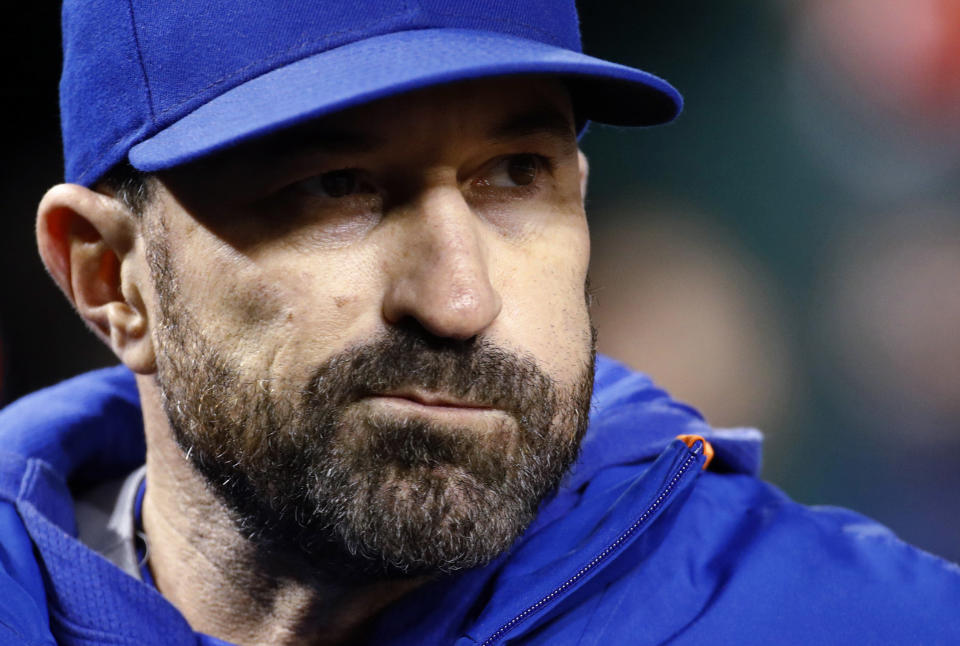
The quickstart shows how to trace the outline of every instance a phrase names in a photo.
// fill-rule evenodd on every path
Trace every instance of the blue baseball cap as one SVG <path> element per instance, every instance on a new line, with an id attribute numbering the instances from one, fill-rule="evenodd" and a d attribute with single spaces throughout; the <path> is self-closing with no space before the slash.
<path id="1" fill-rule="evenodd" d="M 574 0 L 65 0 L 62 11 L 64 58 L 60 97 L 66 180 L 91 186 L 115 165 L 126 160 L 141 171 L 157 171 L 181 165 L 248 140 L 363 103 L 432 85 L 496 76 L 537 74 L 561 77 L 570 87 L 579 124 L 591 120 L 618 125 L 654 125 L 672 120 L 682 108 L 682 98 L 671 85 L 650 73 L 583 55 Z"/>

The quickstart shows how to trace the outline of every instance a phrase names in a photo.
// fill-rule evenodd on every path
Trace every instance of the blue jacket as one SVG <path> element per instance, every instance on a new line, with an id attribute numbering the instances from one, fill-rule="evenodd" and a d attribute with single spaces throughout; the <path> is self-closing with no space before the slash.
<path id="1" fill-rule="evenodd" d="M 804 507 L 757 478 L 761 443 L 756 431 L 712 431 L 693 410 L 672 400 L 647 379 L 601 357 L 598 368 L 591 425 L 577 466 L 512 549 L 489 566 L 425 585 L 384 613 L 373 628 L 370 644 L 541 644 L 560 645 L 679 644 L 960 644 L 960 568 L 907 545 L 879 524 L 845 509 Z M 71 489 L 130 472 L 145 459 L 140 414 L 132 376 L 120 367 L 84 375 L 26 397 L 0 413 L 0 644 L 222 645 L 221 641 L 193 632 L 178 611 L 153 588 L 131 577 L 77 541 Z M 707 437 L 717 456 L 704 471 L 703 443 L 673 440 L 680 433 Z"/>

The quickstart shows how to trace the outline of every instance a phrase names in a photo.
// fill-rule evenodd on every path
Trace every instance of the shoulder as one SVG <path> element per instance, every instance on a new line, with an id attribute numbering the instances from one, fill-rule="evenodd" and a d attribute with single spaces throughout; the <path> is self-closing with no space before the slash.
<path id="1" fill-rule="evenodd" d="M 6 444 L 27 442 L 22 436 L 42 434 L 44 429 L 70 422 L 83 422 L 88 420 L 114 417 L 118 415 L 128 416 L 131 409 L 138 409 L 139 401 L 134 378 L 131 372 L 122 365 L 85 373 L 24 396 L 0 410 L 0 435 Z"/>
<path id="2" fill-rule="evenodd" d="M 118 462 L 133 460 L 144 451 L 137 394 L 132 374 L 124 368 L 109 368 L 88 373 L 26 396 L 0 411 L 0 601 L 0 644 L 55 644 L 49 627 L 48 592 L 43 563 L 25 523 L 25 518 L 51 513 L 73 516 L 67 496 L 50 496 L 44 487 L 36 488 L 33 476 L 42 472 L 44 483 L 51 477 L 58 482 L 99 478 L 119 467 Z"/>
<path id="3" fill-rule="evenodd" d="M 703 473 L 667 536 L 663 549 L 670 554 L 678 574 L 693 578 L 684 619 L 677 627 L 677 643 L 769 643 L 788 644 L 891 643 L 960 644 L 960 567 L 907 544 L 886 527 L 856 512 L 839 508 L 806 506 L 793 501 L 773 486 L 747 474 Z"/>
<path id="4" fill-rule="evenodd" d="M 849 576 L 850 582 L 867 585 L 874 581 L 886 584 L 897 583 L 894 589 L 884 589 L 885 594 L 909 586 L 926 587 L 943 583 L 954 587 L 954 594 L 960 594 L 960 567 L 916 548 L 899 539 L 890 529 L 859 513 L 838 507 L 802 505 L 791 499 L 774 486 L 755 477 L 742 474 L 719 474 L 706 472 L 691 497 L 690 512 L 694 523 L 710 523 L 715 529 L 714 546 L 730 553 L 740 567 L 757 567 L 768 573 L 784 573 L 787 581 L 813 579 L 822 575 L 828 576 L 837 584 Z"/>
<path id="5" fill-rule="evenodd" d="M 12 503 L 0 500 L 0 597 L 3 601 L 0 605 L 0 644 L 53 644 L 54 640 L 49 631 L 48 616 L 42 577 L 34 555 L 31 541 Z"/>
<path id="6" fill-rule="evenodd" d="M 53 471 L 73 480 L 96 479 L 129 471 L 142 461 L 145 450 L 138 394 L 134 377 L 126 367 L 119 366 L 86 373 L 23 397 L 0 411 L 0 451 L 26 458 L 37 459 L 47 464 Z"/>

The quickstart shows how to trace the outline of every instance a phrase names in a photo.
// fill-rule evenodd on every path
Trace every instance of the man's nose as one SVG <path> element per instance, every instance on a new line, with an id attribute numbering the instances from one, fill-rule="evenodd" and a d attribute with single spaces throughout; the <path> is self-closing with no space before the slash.
<path id="1" fill-rule="evenodd" d="M 484 243 L 484 225 L 472 211 L 458 188 L 449 186 L 424 191 L 399 214 L 398 225 L 400 232 L 395 241 L 399 246 L 388 270 L 390 282 L 383 301 L 383 316 L 389 324 L 398 324 L 408 318 L 415 320 L 434 336 L 463 340 L 477 336 L 493 323 L 501 309 L 501 297 L 492 284 L 488 263 L 488 250 Z"/>

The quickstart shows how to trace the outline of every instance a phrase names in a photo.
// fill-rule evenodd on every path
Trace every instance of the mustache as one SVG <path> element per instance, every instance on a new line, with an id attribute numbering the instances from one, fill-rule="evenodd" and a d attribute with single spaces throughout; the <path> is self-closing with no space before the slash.
<path id="1" fill-rule="evenodd" d="M 415 388 L 452 397 L 476 405 L 493 407 L 518 415 L 531 408 L 531 404 L 554 406 L 556 384 L 531 357 L 507 350 L 486 339 L 474 338 L 467 341 L 440 339 L 414 329 L 393 328 L 377 340 L 342 351 L 319 366 L 312 375 L 304 395 L 307 400 L 329 406 L 343 406 L 369 396 L 389 393 L 407 388 Z"/>

